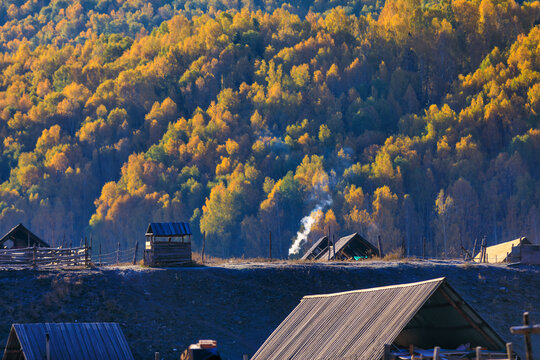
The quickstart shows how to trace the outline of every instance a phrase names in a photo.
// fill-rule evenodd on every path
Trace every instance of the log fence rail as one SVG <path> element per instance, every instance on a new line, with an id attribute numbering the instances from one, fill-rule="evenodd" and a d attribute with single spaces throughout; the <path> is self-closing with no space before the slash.
<path id="1" fill-rule="evenodd" d="M 83 246 L 72 248 L 54 248 L 34 247 L 14 249 L 0 249 L 0 268 L 36 268 L 65 267 L 76 266 L 85 267 L 90 265 L 89 246 Z"/>

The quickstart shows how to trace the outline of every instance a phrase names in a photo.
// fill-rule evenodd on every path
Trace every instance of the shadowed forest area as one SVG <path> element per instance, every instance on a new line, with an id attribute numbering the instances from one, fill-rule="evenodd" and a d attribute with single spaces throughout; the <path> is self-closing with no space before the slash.
<path id="1" fill-rule="evenodd" d="M 206 252 L 214 256 L 266 256 L 271 230 L 274 256 L 285 257 L 303 218 L 314 210 L 310 241 L 330 231 L 337 237 L 357 231 L 373 242 L 379 234 L 388 250 L 405 244 L 410 255 L 420 254 L 424 236 L 430 256 L 459 255 L 461 246 L 470 249 L 475 240 L 487 236 L 488 245 L 526 235 L 535 244 L 540 236 L 540 25 L 540 1 L 518 3 L 512 0 L 447 0 L 424 2 L 417 0 L 358 1 L 158 0 L 78 1 L 6 0 L 0 6 L 0 233 L 22 222 L 54 246 L 89 235 L 108 252 L 120 241 L 124 249 L 133 247 L 151 221 L 189 221 L 194 232 L 194 249 L 200 249 L 202 231 L 207 233 Z"/>

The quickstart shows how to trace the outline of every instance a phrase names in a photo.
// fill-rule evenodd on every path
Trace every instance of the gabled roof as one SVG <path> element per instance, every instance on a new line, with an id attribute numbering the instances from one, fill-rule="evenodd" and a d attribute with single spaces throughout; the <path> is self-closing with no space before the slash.
<path id="1" fill-rule="evenodd" d="M 330 259 L 338 258 L 342 255 L 340 253 L 348 247 L 350 246 L 353 253 L 357 253 L 358 256 L 360 256 L 366 251 L 376 255 L 379 253 L 378 249 L 372 245 L 369 241 L 365 239 L 357 233 L 353 233 L 353 234 L 343 237 L 338 240 L 335 245 L 335 253 L 333 248 L 325 250 L 326 251 L 317 258 L 326 259 L 328 256 L 328 252 L 330 249 Z"/>
<path id="2" fill-rule="evenodd" d="M 14 227 L 3 236 L 0 240 L 0 245 L 6 241 L 15 238 L 22 238 L 26 239 L 29 238 L 31 245 L 35 244 L 41 247 L 50 247 L 50 245 L 48 244 L 33 233 L 20 223 Z"/>
<path id="3" fill-rule="evenodd" d="M 50 338 L 50 358 L 56 360 L 67 360 L 75 358 L 79 360 L 106 360 L 110 359 L 125 360 L 130 360 L 134 359 L 120 326 L 116 323 L 40 323 L 36 324 L 13 324 L 2 360 L 22 359 L 18 355 L 22 349 L 25 360 L 41 360 L 46 359 L 46 333 Z"/>
<path id="4" fill-rule="evenodd" d="M 323 236 L 312 245 L 309 250 L 308 249 L 304 255 L 303 255 L 301 259 L 304 260 L 308 259 L 317 258 L 317 256 L 321 253 L 315 254 L 314 253 L 316 249 L 320 249 L 322 251 L 328 247 L 329 243 L 328 238 L 327 236 Z"/>
<path id="5" fill-rule="evenodd" d="M 505 343 L 500 337 L 450 286 L 444 278 L 421 282 L 324 295 L 305 296 L 300 303 L 278 327 L 257 351 L 252 360 L 297 360 L 364 359 L 377 360 L 383 356 L 384 345 L 393 343 L 403 347 L 413 344 L 425 348 L 437 346 L 452 348 L 469 342 L 473 346 L 483 346 L 493 350 L 504 350 Z"/>
<path id="6" fill-rule="evenodd" d="M 523 244 L 527 245 L 531 245 L 531 243 L 526 237 L 522 237 L 517 239 L 495 245 L 487 247 L 486 246 L 487 262 L 492 263 L 505 262 L 507 257 L 512 251 L 512 247 L 516 247 Z M 480 261 L 481 252 L 479 252 L 474 259 Z"/>
<path id="7" fill-rule="evenodd" d="M 150 223 L 148 227 L 145 236 L 167 237 L 182 236 L 188 235 L 192 235 L 189 223 L 177 222 L 167 222 L 165 223 Z"/>

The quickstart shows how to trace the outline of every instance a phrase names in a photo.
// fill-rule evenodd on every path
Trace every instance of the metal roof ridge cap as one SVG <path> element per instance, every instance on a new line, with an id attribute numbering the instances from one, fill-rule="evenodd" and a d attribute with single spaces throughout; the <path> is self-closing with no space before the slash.
<path id="1" fill-rule="evenodd" d="M 302 298 L 301 301 L 305 299 L 318 298 L 338 296 L 351 294 L 356 293 L 375 291 L 393 288 L 397 288 L 413 286 L 434 282 L 439 282 L 444 283 L 447 277 L 442 277 L 413 283 L 400 284 L 364 289 L 354 290 L 342 292 L 327 294 L 307 295 Z"/>

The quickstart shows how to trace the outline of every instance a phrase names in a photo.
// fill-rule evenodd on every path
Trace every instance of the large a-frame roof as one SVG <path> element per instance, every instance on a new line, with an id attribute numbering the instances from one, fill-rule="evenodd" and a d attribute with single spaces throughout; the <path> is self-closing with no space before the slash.
<path id="1" fill-rule="evenodd" d="M 51 247 L 47 243 L 33 233 L 23 225 L 20 223 L 14 227 L 1 238 L 0 239 L 0 244 L 2 244 L 6 241 L 11 239 L 13 237 L 25 238 L 29 238 L 31 245 L 35 244 L 41 247 Z"/>
<path id="2" fill-rule="evenodd" d="M 461 344 L 470 343 L 474 346 L 483 346 L 495 350 L 504 349 L 505 343 L 500 337 L 450 286 L 443 277 L 423 282 L 324 295 L 305 296 L 300 303 L 278 327 L 257 351 L 252 360 L 299 360 L 378 359 L 382 358 L 385 344 L 396 344 L 402 346 L 413 344 L 423 347 L 438 346 L 454 348 Z"/>

